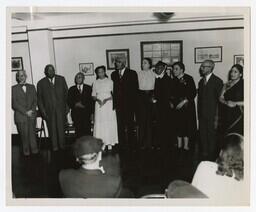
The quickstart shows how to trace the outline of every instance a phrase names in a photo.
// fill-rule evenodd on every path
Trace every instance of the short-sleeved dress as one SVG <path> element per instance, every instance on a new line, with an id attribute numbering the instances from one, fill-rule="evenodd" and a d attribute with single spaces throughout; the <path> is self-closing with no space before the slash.
<path id="1" fill-rule="evenodd" d="M 93 132 L 94 137 L 102 139 L 105 145 L 114 145 L 118 143 L 117 125 L 116 114 L 115 110 L 113 110 L 113 104 L 112 100 L 108 100 L 101 108 L 97 101 L 95 104 L 95 113 L 94 134 Z M 98 79 L 93 83 L 93 87 L 92 96 L 94 96 L 101 100 L 111 97 L 111 93 L 113 90 L 113 81 L 107 78 L 103 78 L 105 79 Z"/>

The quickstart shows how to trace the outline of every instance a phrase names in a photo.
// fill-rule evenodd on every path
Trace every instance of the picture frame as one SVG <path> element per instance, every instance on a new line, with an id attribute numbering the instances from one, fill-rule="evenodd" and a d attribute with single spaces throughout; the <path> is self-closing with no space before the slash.
<path id="1" fill-rule="evenodd" d="M 169 67 L 174 63 L 179 61 L 182 62 L 183 60 L 183 41 L 181 40 L 168 40 L 166 41 L 144 41 L 140 42 L 141 54 L 141 70 L 142 68 L 142 63 L 144 58 L 150 58 L 152 61 L 152 66 L 154 67 L 157 62 L 161 61 L 167 64 L 168 68 Z"/>
<path id="2" fill-rule="evenodd" d="M 12 57 L 11 59 L 11 63 L 12 71 L 18 71 L 23 70 L 23 61 L 22 57 Z"/>
<path id="3" fill-rule="evenodd" d="M 238 64 L 244 66 L 244 55 L 242 54 L 238 55 L 234 55 L 234 64 Z"/>
<path id="4" fill-rule="evenodd" d="M 116 58 L 119 57 L 125 57 L 126 59 L 126 65 L 129 69 L 130 65 L 129 50 L 130 49 L 107 49 L 106 52 L 107 68 L 109 70 L 113 70 L 115 69 L 115 65 L 114 63 Z"/>
<path id="5" fill-rule="evenodd" d="M 222 46 L 213 46 L 211 47 L 196 47 L 194 50 L 194 57 L 195 63 L 201 63 L 205 60 L 211 60 L 215 62 L 222 62 Z"/>
<path id="6" fill-rule="evenodd" d="M 90 76 L 94 75 L 94 64 L 92 63 L 79 63 L 79 72 L 81 72 L 86 76 Z"/>

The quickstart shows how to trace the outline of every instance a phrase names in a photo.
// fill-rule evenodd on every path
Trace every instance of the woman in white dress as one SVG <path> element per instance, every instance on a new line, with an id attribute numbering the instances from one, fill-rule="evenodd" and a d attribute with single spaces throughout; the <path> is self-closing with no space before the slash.
<path id="1" fill-rule="evenodd" d="M 118 143 L 117 125 L 116 114 L 115 110 L 113 110 L 112 94 L 113 88 L 113 84 L 112 80 L 107 77 L 106 72 L 106 66 L 100 66 L 95 69 L 96 76 L 96 80 L 93 84 L 92 95 L 95 101 L 95 115 L 94 130 L 94 134 L 93 132 L 94 137 L 102 139 L 104 144 L 103 149 L 107 146 L 108 150 L 111 150 L 114 145 Z"/>

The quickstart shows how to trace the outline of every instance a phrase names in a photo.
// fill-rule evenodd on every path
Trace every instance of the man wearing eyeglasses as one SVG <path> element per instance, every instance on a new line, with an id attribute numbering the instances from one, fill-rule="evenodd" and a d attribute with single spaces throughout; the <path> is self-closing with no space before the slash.
<path id="1" fill-rule="evenodd" d="M 199 126 L 200 148 L 200 154 L 201 160 L 205 160 L 214 161 L 217 156 L 217 138 L 216 133 L 218 122 L 218 101 L 223 84 L 222 80 L 213 73 L 215 65 L 212 60 L 205 60 L 202 64 L 199 70 L 200 74 L 202 78 L 199 82 L 198 89 L 198 112 Z"/>

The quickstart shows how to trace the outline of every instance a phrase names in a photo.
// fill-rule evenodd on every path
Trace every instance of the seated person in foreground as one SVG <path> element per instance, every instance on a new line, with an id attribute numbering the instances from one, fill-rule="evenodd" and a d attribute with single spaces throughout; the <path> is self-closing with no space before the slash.
<path id="1" fill-rule="evenodd" d="M 83 136 L 76 140 L 74 147 L 74 154 L 77 160 L 82 166 L 78 169 L 74 169 L 62 170 L 59 175 L 59 179 L 62 191 L 65 197 L 74 198 L 110 198 L 125 197 L 122 186 L 122 181 L 120 176 L 120 172 L 119 161 L 118 155 L 112 156 L 114 155 L 102 156 L 102 151 L 103 143 L 101 139 L 98 139 L 91 136 Z"/>
<path id="2" fill-rule="evenodd" d="M 203 198 L 207 197 L 217 203 L 235 203 L 244 202 L 244 198 L 246 198 L 245 188 L 245 184 L 243 179 L 244 173 L 243 146 L 243 138 L 240 134 L 232 133 L 226 136 L 224 140 L 223 146 L 219 156 L 216 162 L 204 161 L 199 164 L 192 180 L 192 184 L 182 181 L 174 181 L 169 185 L 167 193 L 169 198 Z"/>

